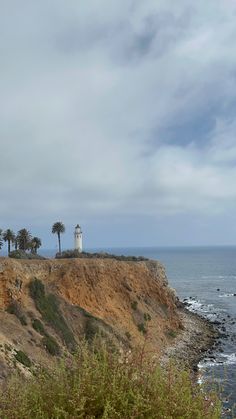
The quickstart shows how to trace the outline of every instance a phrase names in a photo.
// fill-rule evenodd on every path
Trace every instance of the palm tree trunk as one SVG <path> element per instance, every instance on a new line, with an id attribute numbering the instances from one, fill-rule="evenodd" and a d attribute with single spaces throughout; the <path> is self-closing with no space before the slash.
<path id="1" fill-rule="evenodd" d="M 11 249 L 10 248 L 11 242 L 12 241 L 8 240 L 8 257 Z"/>
<path id="2" fill-rule="evenodd" d="M 58 233 L 58 237 L 59 251 L 60 256 L 61 254 L 61 242 L 60 233 Z"/>

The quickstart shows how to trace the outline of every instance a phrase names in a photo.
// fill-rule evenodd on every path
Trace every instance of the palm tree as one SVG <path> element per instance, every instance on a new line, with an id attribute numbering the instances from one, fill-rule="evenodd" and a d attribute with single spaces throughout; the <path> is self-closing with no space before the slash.
<path id="1" fill-rule="evenodd" d="M 37 237 L 33 237 L 33 239 L 32 239 L 30 244 L 31 250 L 32 253 L 37 254 L 37 251 L 42 244 L 41 239 Z"/>
<path id="2" fill-rule="evenodd" d="M 11 250 L 11 243 L 14 243 L 16 238 L 14 232 L 12 230 L 8 229 L 3 233 L 3 240 L 8 243 L 8 256 Z"/>
<path id="3" fill-rule="evenodd" d="M 53 234 L 57 234 L 58 238 L 59 252 L 60 255 L 61 253 L 61 234 L 65 232 L 65 227 L 63 223 L 61 222 L 55 222 L 52 227 L 52 232 Z"/>
<path id="4" fill-rule="evenodd" d="M 18 250 L 18 243 L 17 236 L 16 236 L 13 243 L 14 245 L 15 250 Z"/>
<path id="5" fill-rule="evenodd" d="M 26 251 L 29 247 L 29 245 L 31 241 L 31 236 L 30 232 L 26 229 L 25 228 L 20 230 L 19 229 L 17 236 L 16 241 L 17 239 L 18 246 L 20 250 Z"/>
<path id="6" fill-rule="evenodd" d="M 0 229 L 0 249 L 1 249 L 3 245 L 3 241 L 2 236 L 3 231 L 4 230 Z"/>

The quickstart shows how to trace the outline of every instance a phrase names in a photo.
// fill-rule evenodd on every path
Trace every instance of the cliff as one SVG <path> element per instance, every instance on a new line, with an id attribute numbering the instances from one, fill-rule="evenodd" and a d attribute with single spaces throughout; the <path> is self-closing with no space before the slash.
<path id="1" fill-rule="evenodd" d="M 129 262 L 110 259 L 26 260 L 17 260 L 5 258 L 0 258 L 0 378 L 4 378 L 12 368 L 22 368 L 31 364 L 49 364 L 54 361 L 54 356 L 75 350 L 79 343 L 84 337 L 90 341 L 98 332 L 111 343 L 117 345 L 121 348 L 131 348 L 144 344 L 157 355 L 162 353 L 184 327 L 177 307 L 178 303 L 174 291 L 169 289 L 164 268 L 160 263 L 153 261 Z"/>

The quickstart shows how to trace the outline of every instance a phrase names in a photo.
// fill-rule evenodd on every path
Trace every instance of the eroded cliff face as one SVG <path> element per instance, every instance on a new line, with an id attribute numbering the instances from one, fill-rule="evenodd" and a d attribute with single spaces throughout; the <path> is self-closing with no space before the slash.
<path id="1" fill-rule="evenodd" d="M 71 349 L 67 342 L 64 332 L 60 328 L 60 322 L 66 325 L 72 334 L 77 345 L 83 337 L 90 339 L 99 331 L 115 343 L 123 348 L 131 348 L 145 343 L 155 354 L 159 354 L 182 327 L 181 321 L 177 309 L 175 293 L 168 287 L 164 267 L 159 263 L 154 261 L 128 262 L 109 259 L 27 260 L 16 260 L 5 258 L 0 258 L 0 267 L 0 378 L 5 376 L 8 370 L 19 363 L 16 359 L 16 351 L 23 351 L 33 363 L 49 363 L 53 361 L 53 357 L 45 346 L 45 336 L 51 336 L 58 344 L 62 353 Z M 44 301 L 36 301 L 32 295 L 31 284 L 37 280 L 37 285 L 42 284 L 45 294 Z M 55 310 L 58 311 L 57 319 L 53 321 L 53 313 L 46 311 L 45 305 L 56 297 Z M 44 328 L 44 333 L 35 327 L 35 320 L 40 321 Z"/>

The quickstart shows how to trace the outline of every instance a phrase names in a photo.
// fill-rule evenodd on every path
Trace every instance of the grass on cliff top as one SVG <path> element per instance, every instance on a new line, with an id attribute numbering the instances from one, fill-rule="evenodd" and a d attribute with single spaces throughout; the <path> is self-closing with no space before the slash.
<path id="1" fill-rule="evenodd" d="M 215 394 L 206 394 L 202 388 L 192 383 L 189 373 L 185 371 L 180 372 L 171 364 L 163 370 L 144 361 L 142 352 L 136 356 L 131 354 L 122 360 L 118 352 L 108 352 L 105 346 L 101 344 L 98 348 L 95 343 L 91 348 L 85 342 L 80 345 L 78 353 L 69 361 L 65 361 L 53 370 L 40 372 L 33 378 L 26 380 L 16 377 L 0 391 L 0 417 L 13 419 L 66 418 L 72 418 L 135 419 L 220 419 L 220 406 Z"/>
<path id="2" fill-rule="evenodd" d="M 80 252 L 77 250 L 70 250 L 70 249 L 64 251 L 60 253 L 57 253 L 55 257 L 57 259 L 72 258 L 76 258 L 97 259 L 114 259 L 120 261 L 134 261 L 132 262 L 148 261 L 149 259 L 142 256 L 134 256 L 120 255 L 116 255 L 104 252 L 98 252 L 94 253 L 86 252 Z"/>
<path id="3" fill-rule="evenodd" d="M 55 295 L 51 294 L 46 294 L 44 285 L 39 279 L 34 279 L 29 283 L 30 294 L 34 301 L 37 309 L 41 314 L 44 321 L 46 322 L 58 333 L 69 350 L 74 350 L 76 346 L 76 342 L 73 334 L 71 330 L 67 324 L 62 314 L 59 306 L 59 302 Z"/>

